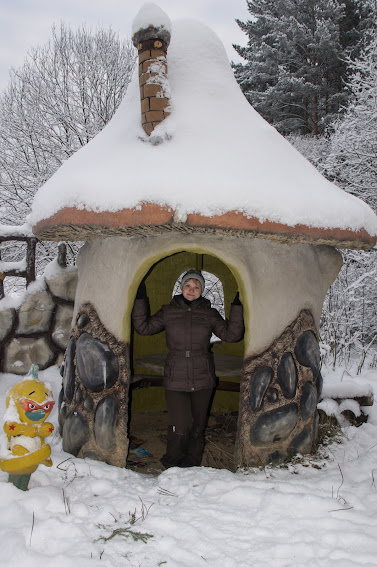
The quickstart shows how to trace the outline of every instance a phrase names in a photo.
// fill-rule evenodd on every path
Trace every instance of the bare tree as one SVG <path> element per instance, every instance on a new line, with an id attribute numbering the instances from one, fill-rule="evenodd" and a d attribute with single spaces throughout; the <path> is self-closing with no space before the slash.
<path id="1" fill-rule="evenodd" d="M 28 54 L 22 67 L 12 70 L 9 85 L 0 97 L 0 189 L 1 193 L 0 222 L 7 224 L 21 224 L 28 213 L 33 196 L 39 187 L 49 179 L 65 160 L 97 134 L 111 118 L 125 94 L 135 63 L 135 51 L 131 42 L 120 39 L 112 29 L 91 31 L 82 26 L 78 31 L 72 31 L 62 23 L 59 28 L 53 27 L 51 40 L 44 46 L 32 49 Z M 49 247 L 45 244 L 42 248 L 49 257 Z M 2 257 L 12 254 L 9 250 L 5 250 Z"/>
<path id="2" fill-rule="evenodd" d="M 362 368 L 367 358 L 372 365 L 377 365 L 377 331 L 376 327 L 377 305 L 377 291 L 376 284 L 377 276 L 376 253 L 351 250 L 343 253 L 344 264 L 340 273 L 327 294 L 322 314 L 321 327 L 321 338 L 323 342 L 325 360 L 332 363 L 334 367 L 339 363 L 346 365 L 352 361 L 357 360 L 359 371 Z"/>
<path id="3" fill-rule="evenodd" d="M 325 165 L 327 175 L 331 177 L 347 191 L 363 199 L 377 211 L 377 108 L 376 104 L 377 96 L 377 39 L 375 38 L 360 57 L 352 63 L 354 74 L 348 85 L 351 96 L 351 101 L 343 118 L 338 120 L 334 125 L 334 131 L 331 137 L 330 150 Z"/>

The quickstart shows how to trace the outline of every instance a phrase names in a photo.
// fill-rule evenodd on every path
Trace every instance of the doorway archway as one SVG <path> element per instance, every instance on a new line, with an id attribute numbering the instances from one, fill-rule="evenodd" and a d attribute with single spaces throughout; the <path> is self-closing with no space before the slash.
<path id="1" fill-rule="evenodd" d="M 144 470 L 150 462 L 152 467 L 159 464 L 155 454 L 163 452 L 167 420 L 164 391 L 162 385 L 163 364 L 167 351 L 164 332 L 150 336 L 141 336 L 132 331 L 131 350 L 132 371 L 130 403 L 130 449 L 128 463 L 132 468 Z M 207 431 L 207 445 L 203 461 L 206 466 L 232 469 L 234 464 L 233 456 L 236 433 L 239 402 L 239 389 L 244 348 L 243 340 L 238 343 L 227 343 L 217 340 L 212 343 L 218 381 L 218 385 L 211 405 Z M 207 278 L 209 295 L 212 295 L 211 305 L 227 315 L 238 287 L 235 278 L 227 265 L 215 256 L 182 250 L 159 260 L 149 270 L 144 279 L 150 304 L 151 313 L 155 312 L 164 304 L 170 303 L 171 298 L 175 291 L 180 292 L 176 283 L 184 272 L 193 267 L 200 269 Z M 212 287 L 216 287 L 217 291 L 213 292 Z"/>

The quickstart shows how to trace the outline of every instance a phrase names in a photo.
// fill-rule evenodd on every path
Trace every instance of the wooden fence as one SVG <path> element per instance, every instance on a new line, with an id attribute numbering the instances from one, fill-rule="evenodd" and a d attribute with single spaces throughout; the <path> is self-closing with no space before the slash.
<path id="1" fill-rule="evenodd" d="M 4 279 L 9 276 L 25 278 L 26 282 L 26 287 L 36 279 L 36 252 L 38 240 L 32 233 L 31 229 L 28 225 L 16 226 L 0 225 L 0 299 L 4 298 L 5 294 L 4 287 Z M 25 255 L 23 259 L 18 261 L 3 261 L 1 254 L 1 245 L 5 242 L 24 242 L 26 246 Z M 58 248 L 58 264 L 62 267 L 66 267 L 66 245 L 63 241 Z"/>

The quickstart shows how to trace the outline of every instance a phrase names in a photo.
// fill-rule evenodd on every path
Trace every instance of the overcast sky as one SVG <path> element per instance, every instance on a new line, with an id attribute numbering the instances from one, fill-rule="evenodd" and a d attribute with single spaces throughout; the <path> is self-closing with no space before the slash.
<path id="1" fill-rule="evenodd" d="M 21 66 L 29 48 L 44 44 L 50 39 L 52 25 L 63 21 L 75 30 L 83 23 L 95 28 L 96 26 L 109 27 L 119 32 L 120 36 L 130 38 L 132 22 L 140 7 L 144 4 L 144 0 L 0 0 L 0 89 L 4 89 L 9 81 L 9 68 Z M 220 37 L 223 42 L 230 59 L 236 61 L 240 60 L 232 47 L 232 43 L 246 44 L 246 36 L 241 31 L 235 21 L 236 18 L 245 21 L 249 16 L 245 0 L 157 0 L 156 3 L 173 19 L 184 17 L 195 18 L 210 26 Z"/>

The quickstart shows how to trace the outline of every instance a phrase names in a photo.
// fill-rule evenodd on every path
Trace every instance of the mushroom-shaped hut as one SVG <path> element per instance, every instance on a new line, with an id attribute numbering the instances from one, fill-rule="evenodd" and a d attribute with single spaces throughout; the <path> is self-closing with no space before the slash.
<path id="1" fill-rule="evenodd" d="M 133 336 L 130 314 L 138 286 L 144 277 L 153 312 L 170 300 L 176 279 L 189 267 L 200 268 L 216 275 L 223 284 L 226 312 L 237 289 L 244 306 L 245 336 L 241 343 L 213 345 L 218 377 L 240 376 L 239 414 L 235 453 L 236 464 L 244 466 L 278 463 L 295 453 L 309 453 L 317 436 L 316 407 L 321 388 L 318 330 L 323 301 L 343 262 L 337 248 L 371 249 L 376 243 L 377 221 L 373 211 L 364 203 L 330 183 L 248 104 L 235 80 L 223 46 L 214 32 L 194 20 L 171 21 L 156 5 L 147 4 L 134 19 L 133 38 L 140 62 L 122 104 L 108 125 L 92 141 L 65 162 L 35 196 L 31 217 L 34 233 L 39 239 L 86 241 L 77 258 L 78 278 L 72 333 L 66 354 L 60 408 L 60 419 L 64 449 L 78 456 L 98 458 L 116 466 L 125 466 L 128 451 L 129 387 L 143 369 L 143 360 L 162 357 L 166 349 L 162 334 L 146 337 Z M 151 387 L 152 396 L 159 390 Z"/>

